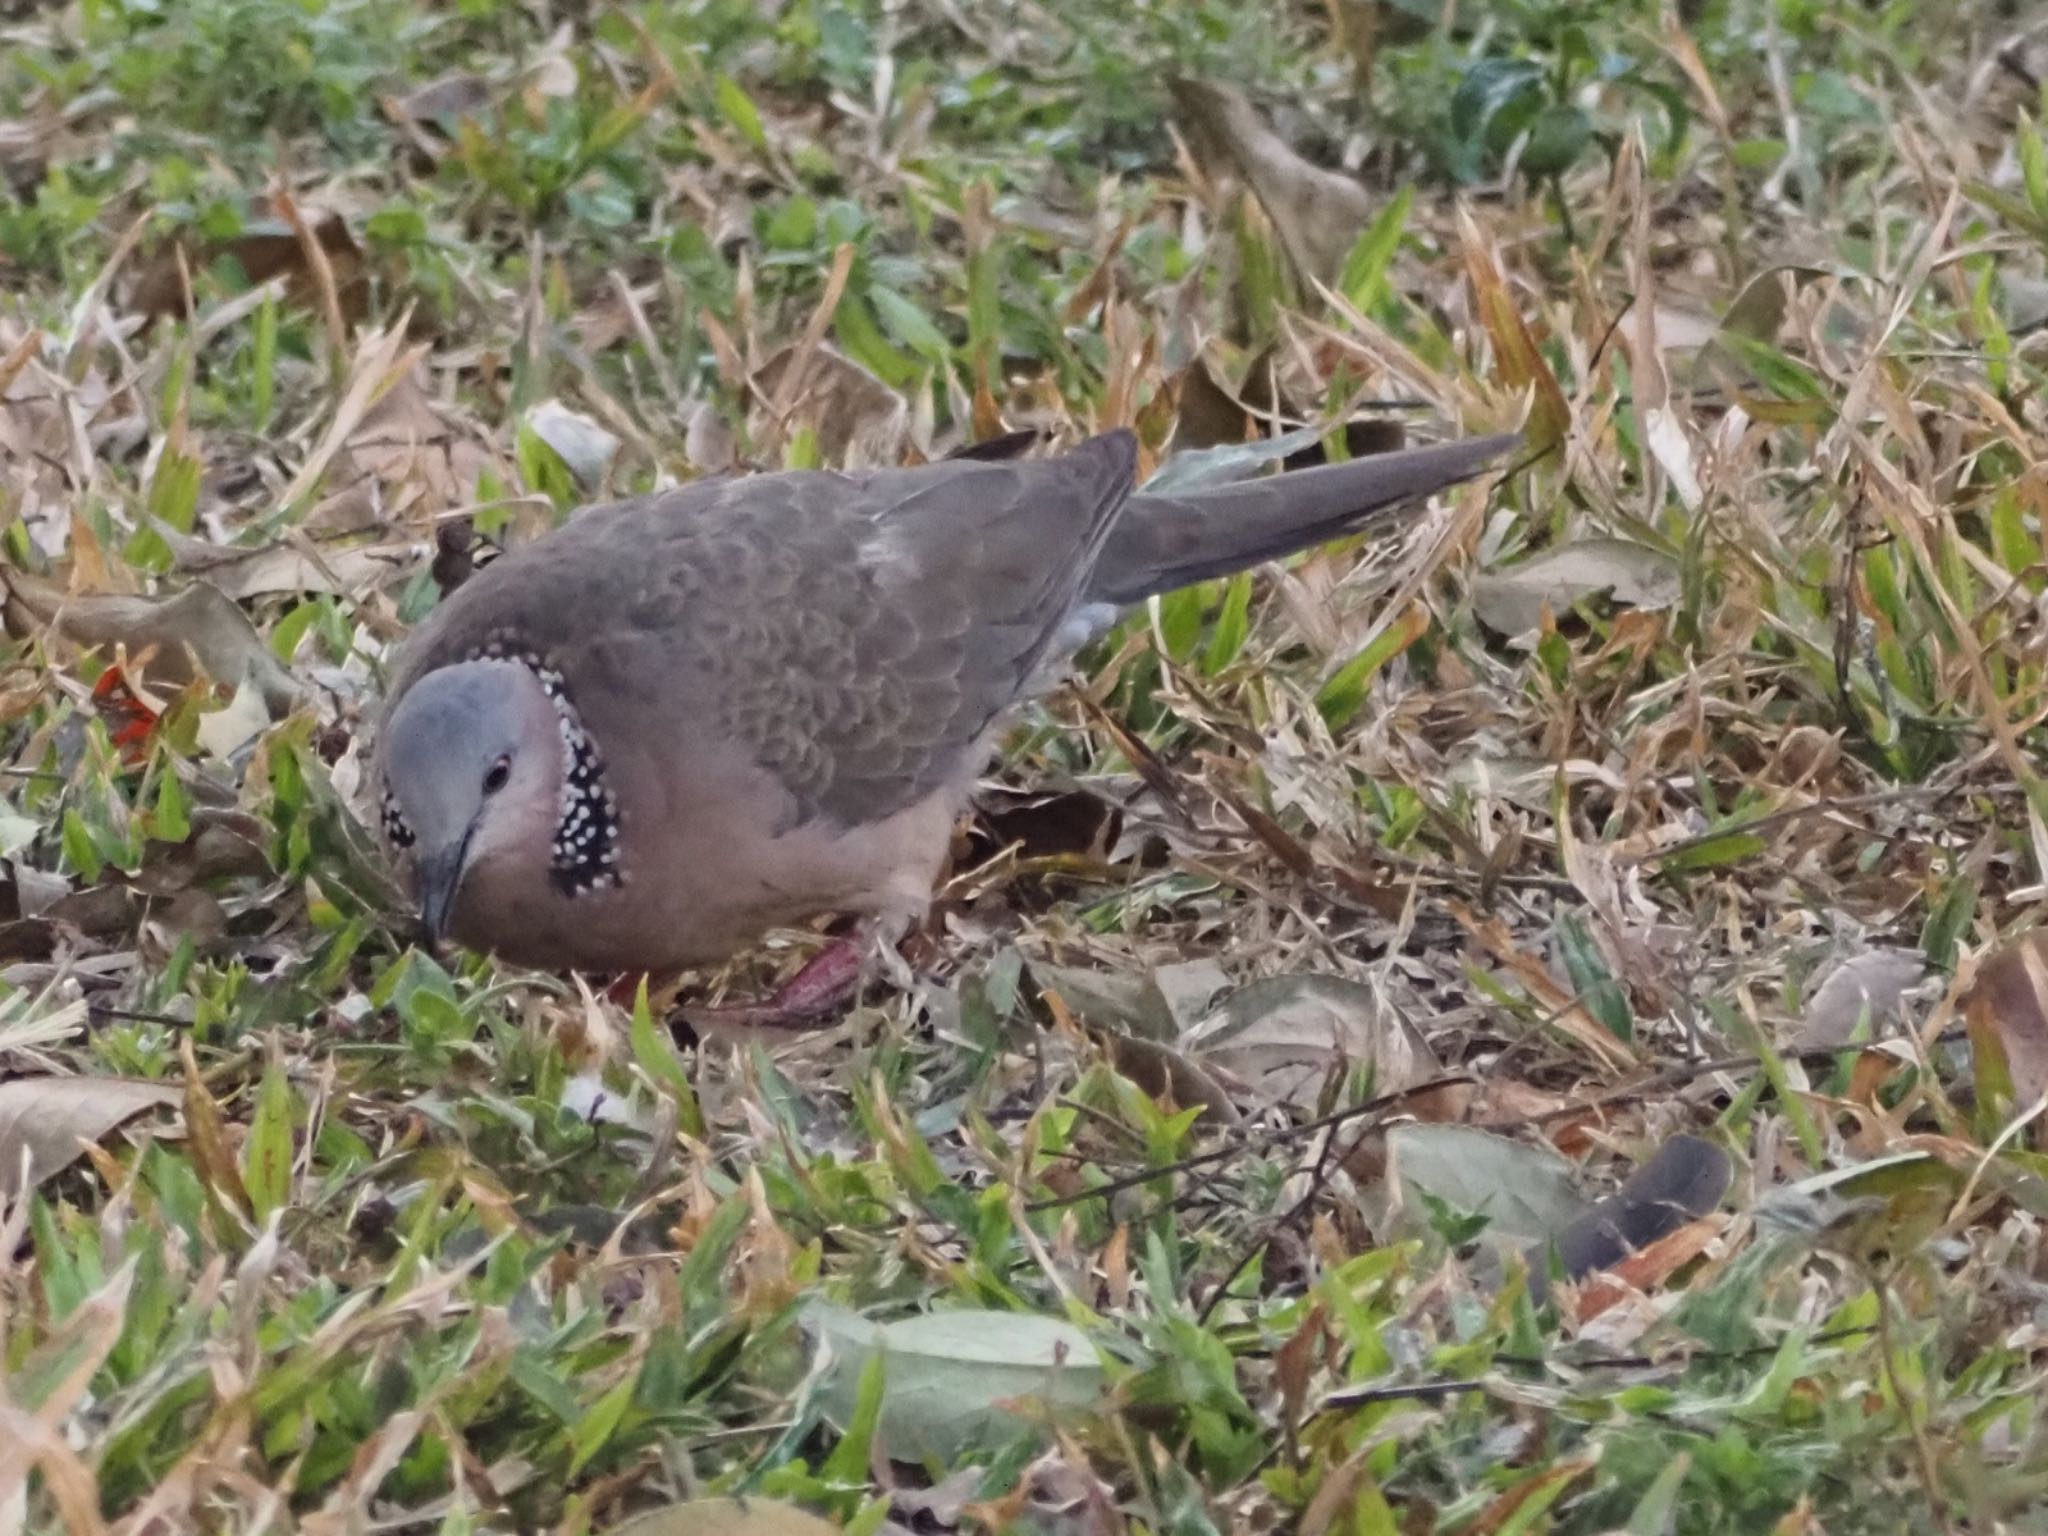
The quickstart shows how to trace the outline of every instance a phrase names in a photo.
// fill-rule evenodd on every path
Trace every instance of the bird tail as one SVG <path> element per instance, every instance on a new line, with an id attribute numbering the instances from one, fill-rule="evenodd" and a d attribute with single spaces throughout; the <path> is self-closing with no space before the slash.
<path id="1" fill-rule="evenodd" d="M 1380 514 L 1472 477 L 1521 440 L 1512 433 L 1372 455 L 1346 462 L 1181 493 L 1133 495 L 1109 535 L 1085 589 L 1085 602 L 1123 607 L 1153 595 L 1240 570 L 1339 537 Z"/>

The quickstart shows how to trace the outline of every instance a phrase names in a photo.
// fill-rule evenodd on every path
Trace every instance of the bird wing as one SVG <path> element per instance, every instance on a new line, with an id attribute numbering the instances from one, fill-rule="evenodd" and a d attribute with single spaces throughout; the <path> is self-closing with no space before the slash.
<path id="1" fill-rule="evenodd" d="M 553 667 L 606 751 L 618 754 L 626 731 L 658 744 L 709 731 L 740 745 L 791 794 L 799 814 L 852 826 L 882 819 L 958 778 L 988 727 L 1023 691 L 1087 579 L 1134 481 L 1135 441 L 1123 431 L 1094 438 L 1060 458 L 1010 462 L 957 461 L 865 474 L 782 473 L 694 487 L 598 509 L 490 564 L 446 600 L 415 636 L 392 681 L 393 700 L 425 672 L 495 647 Z"/>

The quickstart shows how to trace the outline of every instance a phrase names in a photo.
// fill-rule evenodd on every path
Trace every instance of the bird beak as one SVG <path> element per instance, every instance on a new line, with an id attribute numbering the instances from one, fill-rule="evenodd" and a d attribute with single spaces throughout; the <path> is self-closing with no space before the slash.
<path id="1" fill-rule="evenodd" d="M 418 856 L 415 875 L 416 897 L 421 921 L 430 944 L 437 947 L 445 940 L 466 866 L 470 835 L 466 832 L 458 843 Z"/>

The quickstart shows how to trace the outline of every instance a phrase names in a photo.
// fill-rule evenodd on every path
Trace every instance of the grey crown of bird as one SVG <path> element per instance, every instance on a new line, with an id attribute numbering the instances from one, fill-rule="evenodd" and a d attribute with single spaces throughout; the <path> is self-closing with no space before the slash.
<path id="1" fill-rule="evenodd" d="M 855 473 L 791 472 L 709 482 L 596 508 L 485 566 L 420 624 L 395 662 L 376 750 L 385 837 L 409 867 L 426 931 L 531 967 L 668 972 L 725 958 L 774 928 L 837 912 L 902 924 L 921 916 L 994 731 L 1011 705 L 1050 684 L 1070 653 L 1134 602 L 1327 541 L 1375 516 L 1475 475 L 1517 440 L 1508 435 L 1423 447 L 1178 494 L 1134 493 L 1136 442 L 1114 430 L 1053 458 L 988 462 L 959 458 L 910 469 Z"/>

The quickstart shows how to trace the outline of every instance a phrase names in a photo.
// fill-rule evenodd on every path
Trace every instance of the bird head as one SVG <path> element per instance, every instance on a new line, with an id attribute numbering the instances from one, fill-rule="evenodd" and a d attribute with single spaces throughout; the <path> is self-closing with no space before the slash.
<path id="1" fill-rule="evenodd" d="M 385 724 L 380 745 L 386 838 L 400 851 L 410 853 L 419 915 L 430 939 L 438 944 L 450 931 L 465 879 L 480 867 L 535 841 L 545 851 L 556 818 L 562 766 L 559 714 L 534 670 L 515 660 L 484 659 L 447 666 L 426 674 L 401 696 Z"/>

